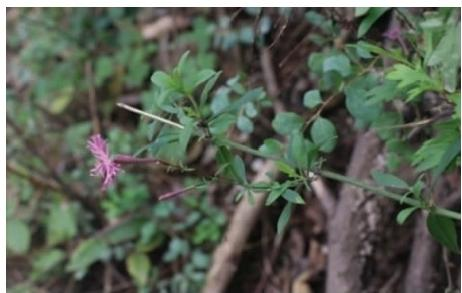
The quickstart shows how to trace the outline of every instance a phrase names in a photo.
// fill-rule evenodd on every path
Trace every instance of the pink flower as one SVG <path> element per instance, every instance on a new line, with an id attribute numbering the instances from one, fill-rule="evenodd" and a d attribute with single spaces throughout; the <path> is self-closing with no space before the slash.
<path id="1" fill-rule="evenodd" d="M 139 158 L 128 155 L 119 154 L 112 157 L 111 156 L 108 149 L 107 142 L 102 138 L 100 134 L 96 134 L 91 136 L 87 143 L 87 147 L 96 159 L 96 163 L 93 169 L 90 170 L 90 175 L 95 176 L 102 177 L 102 191 L 106 190 L 115 180 L 123 165 L 136 164 L 144 164 L 149 163 L 169 165 L 170 164 L 154 158 Z"/>
<path id="2" fill-rule="evenodd" d="M 95 166 L 90 172 L 90 176 L 95 176 L 102 177 L 102 191 L 106 190 L 115 180 L 118 174 L 121 170 L 120 165 L 111 159 L 106 141 L 102 138 L 100 134 L 95 135 L 91 136 L 87 143 L 87 147 L 97 160 Z"/>
<path id="3" fill-rule="evenodd" d="M 406 44 L 403 39 L 402 35 L 402 31 L 400 27 L 396 25 L 391 27 L 384 33 L 383 32 L 383 36 L 391 41 L 396 42 L 398 42 L 401 47 L 406 55 L 408 54 L 408 50 Z"/>
<path id="4" fill-rule="evenodd" d="M 399 26 L 394 26 L 390 28 L 382 35 L 389 39 L 393 41 L 399 41 L 401 37 L 401 30 Z"/>

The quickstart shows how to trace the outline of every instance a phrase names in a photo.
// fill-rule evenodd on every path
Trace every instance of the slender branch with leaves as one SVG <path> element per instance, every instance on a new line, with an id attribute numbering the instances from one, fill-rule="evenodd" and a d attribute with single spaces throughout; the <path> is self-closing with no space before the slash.
<path id="1" fill-rule="evenodd" d="M 322 72 L 336 78 L 338 83 L 328 85 L 336 91 L 323 103 L 319 90 L 307 92 L 303 101 L 308 109 L 317 109 L 308 121 L 304 121 L 301 116 L 293 112 L 278 113 L 271 124 L 277 134 L 288 139 L 286 145 L 274 138 L 266 138 L 258 150 L 230 139 L 229 133 L 235 124 L 242 133 L 251 133 L 254 127 L 252 119 L 256 117 L 259 109 L 271 102 L 261 88 L 246 90 L 237 77 L 227 81 L 227 85 L 219 89 L 211 102 L 211 92 L 221 73 L 206 68 L 194 74 L 190 74 L 187 51 L 170 74 L 159 70 L 153 74 L 152 81 L 158 89 L 152 100 L 151 114 L 119 103 L 123 108 L 154 120 L 149 124 L 156 130 L 149 147 L 153 156 L 162 156 L 177 164 L 183 164 L 181 157 L 192 140 L 205 140 L 214 145 L 216 152 L 216 164 L 218 169 L 214 172 L 214 178 L 221 177 L 231 180 L 242 189 L 235 199 L 240 200 L 244 195 L 251 201 L 253 191 L 265 191 L 268 195 L 266 203 L 271 204 L 281 198 L 287 202 L 278 220 L 278 233 L 283 230 L 294 204 L 304 204 L 305 200 L 300 194 L 301 187 L 310 190 L 310 182 L 319 176 L 349 184 L 398 202 L 404 208 L 397 215 L 397 220 L 401 225 L 414 211 L 421 210 L 428 213 L 428 226 L 434 237 L 453 251 L 459 251 L 455 234 L 449 234 L 455 231 L 453 220 L 461 220 L 460 213 L 437 206 L 432 200 L 423 196 L 424 188 L 432 188 L 420 180 L 410 184 L 391 174 L 375 170 L 371 174 L 376 186 L 325 169 L 322 163 L 325 157 L 334 150 L 338 138 L 335 124 L 323 116 L 323 109 L 336 95 L 345 94 L 347 106 L 359 126 L 372 125 L 385 140 L 392 135 L 394 128 L 383 126 L 396 120 L 389 120 L 386 112 L 382 112 L 382 105 L 384 101 L 395 97 L 391 94 L 413 83 L 409 81 L 408 61 L 394 66 L 392 71 L 381 81 L 368 71 L 380 57 L 374 57 L 365 70 L 361 67 L 356 69 L 351 65 L 349 57 L 339 51 L 325 55 Z M 284 182 L 278 182 L 277 178 L 271 178 L 271 183 L 249 183 L 244 161 L 239 153 L 244 153 L 275 161 L 279 171 L 286 175 Z M 372 58 L 373 54 L 393 59 L 400 62 L 406 59 L 397 52 L 388 51 L 362 42 L 346 47 L 353 50 L 348 56 Z M 404 91 L 409 95 L 408 101 L 430 88 L 446 94 L 442 81 L 427 78 L 422 70 L 419 74 L 430 82 L 428 86 L 415 83 L 416 88 Z M 454 151 L 433 170 L 433 182 L 448 167 L 455 157 Z M 444 235 L 436 228 L 442 225 L 448 233 Z M 461 119 L 455 114 L 452 119 Z"/>

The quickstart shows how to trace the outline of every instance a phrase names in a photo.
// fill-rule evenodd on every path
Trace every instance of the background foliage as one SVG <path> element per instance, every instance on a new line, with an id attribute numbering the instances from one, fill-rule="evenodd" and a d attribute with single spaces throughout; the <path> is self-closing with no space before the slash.
<path id="1" fill-rule="evenodd" d="M 289 225 L 295 206 L 306 203 L 310 176 L 325 167 L 339 168 L 328 161 L 344 143 L 345 121 L 351 121 L 353 132 L 373 128 L 385 144 L 386 172 L 370 170 L 376 184 L 414 199 L 429 213 L 428 229 L 439 242 L 455 252 L 460 250 L 454 221 L 434 213 L 430 191 L 442 175 L 460 167 L 460 10 L 447 8 L 426 10 L 420 15 L 407 9 L 357 8 L 353 20 L 346 20 L 330 9 L 270 9 L 248 8 L 238 10 L 192 9 L 79 8 L 9 9 L 7 16 L 7 169 L 7 243 L 10 292 L 56 291 L 71 285 L 81 291 L 98 290 L 105 286 L 102 277 L 110 271 L 121 290 L 133 288 L 141 292 L 197 292 L 203 284 L 214 248 L 221 239 L 233 201 L 226 194 L 251 201 L 254 191 L 268 191 L 267 205 L 273 204 L 275 232 L 279 234 Z M 161 158 L 176 167 L 165 169 L 160 165 L 131 166 L 105 194 L 99 190 L 99 182 L 88 175 L 94 160 L 85 147 L 90 134 L 100 132 L 107 138 L 112 153 Z M 275 158 L 283 179 L 274 178 L 271 184 L 250 184 L 249 179 L 255 172 L 250 155 L 234 152 L 231 137 L 262 156 Z M 281 102 L 266 92 L 258 60 L 264 48 L 272 48 L 275 57 L 289 65 L 281 70 Z M 180 130 L 127 112 L 114 106 L 120 101 L 179 122 L 187 127 Z M 199 186 L 170 201 L 157 201 L 157 196 L 189 186 Z M 305 28 L 287 44 L 280 40 L 289 34 L 284 27 L 298 22 Z M 404 206 L 396 216 L 401 225 L 419 208 Z M 415 175 L 405 179 L 393 174 L 405 166 L 411 166 Z M 332 102 L 344 111 L 349 118 L 339 118 L 329 112 Z M 382 29 L 392 13 L 404 25 Z M 277 102 L 283 103 L 288 110 L 273 114 Z M 165 29 L 159 23 L 173 17 L 178 18 Z M 294 82 L 296 75 L 305 81 L 297 90 Z M 147 28 L 157 25 L 154 33 Z M 299 43 L 305 46 L 286 48 Z"/>

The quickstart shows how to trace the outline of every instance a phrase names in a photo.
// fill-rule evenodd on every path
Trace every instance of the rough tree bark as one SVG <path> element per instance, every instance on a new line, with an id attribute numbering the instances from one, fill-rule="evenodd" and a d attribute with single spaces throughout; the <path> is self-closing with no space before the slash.
<path id="1" fill-rule="evenodd" d="M 363 190 L 345 184 L 341 189 L 337 206 L 328 226 L 328 259 L 326 293 L 381 292 L 384 287 L 393 287 L 390 280 L 394 283 L 398 282 L 395 272 L 400 269 L 390 263 L 396 258 L 400 250 L 396 246 L 395 236 L 402 230 L 394 223 L 394 204 L 387 199 L 371 194 Z M 368 181 L 370 171 L 381 168 L 378 158 L 381 150 L 379 140 L 375 134 L 369 131 L 358 136 L 347 172 L 348 176 Z"/>
<path id="2" fill-rule="evenodd" d="M 424 293 L 429 293 L 434 291 L 431 285 L 435 283 L 435 266 L 438 249 L 438 245 L 431 237 L 427 230 L 425 218 L 423 214 L 419 214 L 416 219 L 414 237 L 408 268 L 405 279 L 405 283 L 404 292 L 409 293 L 417 292 Z"/>

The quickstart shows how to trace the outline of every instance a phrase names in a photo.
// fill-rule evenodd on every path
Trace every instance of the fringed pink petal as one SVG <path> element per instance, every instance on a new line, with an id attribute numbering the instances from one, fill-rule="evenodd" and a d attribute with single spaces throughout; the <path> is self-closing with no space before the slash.
<path id="1" fill-rule="evenodd" d="M 94 167 L 90 171 L 90 176 L 97 176 L 102 178 L 102 190 L 106 190 L 110 185 L 112 185 L 121 169 L 119 164 L 115 163 L 110 157 L 106 141 L 102 138 L 100 134 L 93 135 L 88 141 L 87 147 L 97 160 Z"/>
<path id="2" fill-rule="evenodd" d="M 96 158 L 100 160 L 108 160 L 109 158 L 109 154 L 107 145 L 106 141 L 102 138 L 100 134 L 95 134 L 97 135 L 94 135 L 88 140 L 87 147 Z"/>

